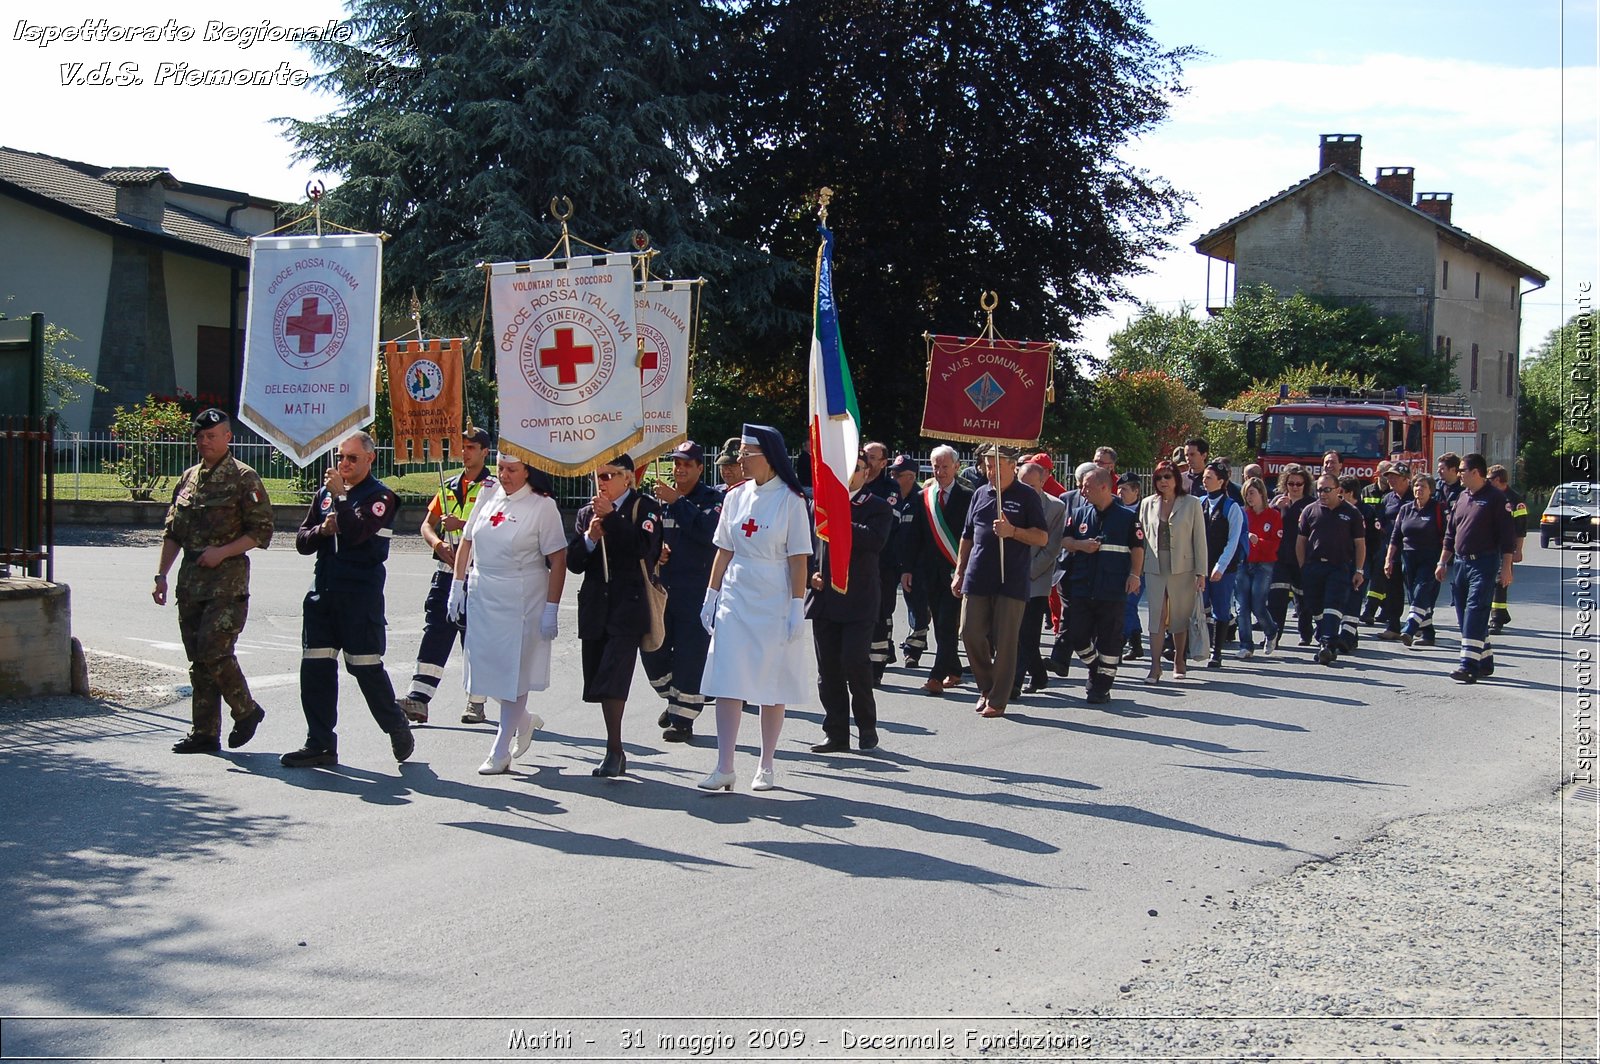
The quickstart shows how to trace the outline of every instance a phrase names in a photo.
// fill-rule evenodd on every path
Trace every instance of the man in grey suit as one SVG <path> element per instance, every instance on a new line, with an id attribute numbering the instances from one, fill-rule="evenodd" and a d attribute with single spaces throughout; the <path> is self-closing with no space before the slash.
<path id="1" fill-rule="evenodd" d="M 1044 545 L 1031 549 L 1029 597 L 1022 616 L 1012 698 L 1019 697 L 1024 689 L 1024 679 L 1029 681 L 1025 689 L 1029 694 L 1042 690 L 1048 685 L 1048 676 L 1040 649 L 1041 630 L 1048 611 L 1048 599 L 1054 580 L 1066 516 L 1066 504 L 1043 489 L 1049 472 L 1042 466 L 1026 463 L 1018 467 L 1017 478 L 1039 494 L 1044 512 L 1047 539 Z"/>

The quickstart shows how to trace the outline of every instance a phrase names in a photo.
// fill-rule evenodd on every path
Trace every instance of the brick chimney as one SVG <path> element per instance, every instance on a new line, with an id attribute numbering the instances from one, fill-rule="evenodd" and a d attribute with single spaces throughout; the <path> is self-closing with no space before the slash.
<path id="1" fill-rule="evenodd" d="M 1357 134 L 1322 134 L 1320 140 L 1320 157 L 1319 170 L 1334 166 L 1355 177 L 1360 177 L 1361 143 L 1361 136 Z"/>
<path id="2" fill-rule="evenodd" d="M 125 169 L 107 171 L 100 179 L 115 187 L 115 211 L 122 220 L 142 228 L 158 230 L 162 228 L 167 190 L 182 187 L 168 171 L 159 169 Z"/>
<path id="3" fill-rule="evenodd" d="M 1436 193 L 1422 193 L 1417 196 L 1415 208 L 1447 225 L 1451 224 L 1453 193 L 1445 192 Z"/>
<path id="4" fill-rule="evenodd" d="M 1379 191 L 1408 205 L 1412 202 L 1414 190 L 1414 167 L 1380 167 L 1377 171 L 1376 187 Z"/>

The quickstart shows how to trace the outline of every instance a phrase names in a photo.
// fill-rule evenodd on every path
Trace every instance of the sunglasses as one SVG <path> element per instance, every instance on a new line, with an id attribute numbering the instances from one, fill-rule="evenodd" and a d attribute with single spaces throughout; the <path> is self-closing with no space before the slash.
<path id="1" fill-rule="evenodd" d="M 1332 493 L 1339 489 L 1328 487 L 1318 487 L 1316 491 L 1320 494 Z"/>
<path id="2" fill-rule="evenodd" d="M 344 462 L 357 462 L 362 455 L 352 454 L 341 454 L 336 454 L 336 461 L 343 463 Z"/>
<path id="3" fill-rule="evenodd" d="M 602 482 L 608 482 L 612 479 L 623 475 L 621 471 L 603 471 L 597 473 L 598 480 Z"/>
<path id="4" fill-rule="evenodd" d="M 1174 480 L 1175 476 L 1170 473 L 1161 473 L 1155 475 L 1153 479 L 1157 481 L 1166 480 Z"/>

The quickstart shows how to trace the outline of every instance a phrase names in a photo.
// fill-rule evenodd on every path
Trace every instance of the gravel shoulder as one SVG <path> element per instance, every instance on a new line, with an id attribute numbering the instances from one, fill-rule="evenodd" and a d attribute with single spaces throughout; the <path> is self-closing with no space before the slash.
<path id="1" fill-rule="evenodd" d="M 1222 902 L 1228 913 L 1212 930 L 1172 959 L 1123 986 L 1119 996 L 1067 1025 L 1089 1036 L 1095 1057 L 1254 1059 L 1595 1060 L 1596 1051 L 1596 802 L 1566 789 L 1515 804 L 1397 820 L 1346 854 L 1301 866 L 1292 873 Z"/>

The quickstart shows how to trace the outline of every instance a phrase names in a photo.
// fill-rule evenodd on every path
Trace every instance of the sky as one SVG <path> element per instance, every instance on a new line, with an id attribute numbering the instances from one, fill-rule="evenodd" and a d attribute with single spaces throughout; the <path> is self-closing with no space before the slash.
<path id="1" fill-rule="evenodd" d="M 1524 300 L 1523 348 L 1526 353 L 1576 310 L 1580 284 L 1598 279 L 1596 159 L 1600 159 L 1600 82 L 1596 69 L 1596 0 L 1528 0 L 1516 9 L 1500 0 L 1344 0 L 1337 4 L 1252 0 L 1143 0 L 1152 34 L 1163 46 L 1198 49 L 1184 70 L 1189 92 L 1175 102 L 1169 120 L 1128 145 L 1124 157 L 1189 193 L 1188 219 L 1170 251 L 1128 284 L 1136 299 L 1169 311 L 1206 304 L 1207 266 L 1189 242 L 1317 170 L 1320 134 L 1361 133 L 1363 176 L 1371 181 L 1378 166 L 1415 166 L 1417 191 L 1454 193 L 1453 223 L 1551 276 L 1550 285 Z M 266 16 L 272 28 L 321 25 L 345 14 L 340 0 L 282 0 L 235 16 L 209 1 L 19 0 L 0 19 L 0 97 L 8 101 L 0 144 L 107 166 L 165 166 L 180 180 L 297 201 L 318 174 L 299 161 L 273 118 L 325 115 L 338 101 L 289 82 L 316 73 L 305 52 L 293 44 L 248 38 Z M 277 84 L 229 87 L 184 85 L 182 66 L 269 71 Z M 146 25 L 166 30 L 168 40 L 70 40 L 61 32 L 99 18 L 112 26 Z M 1080 345 L 1096 355 L 1138 308 L 1130 303 L 1085 322 Z"/>

